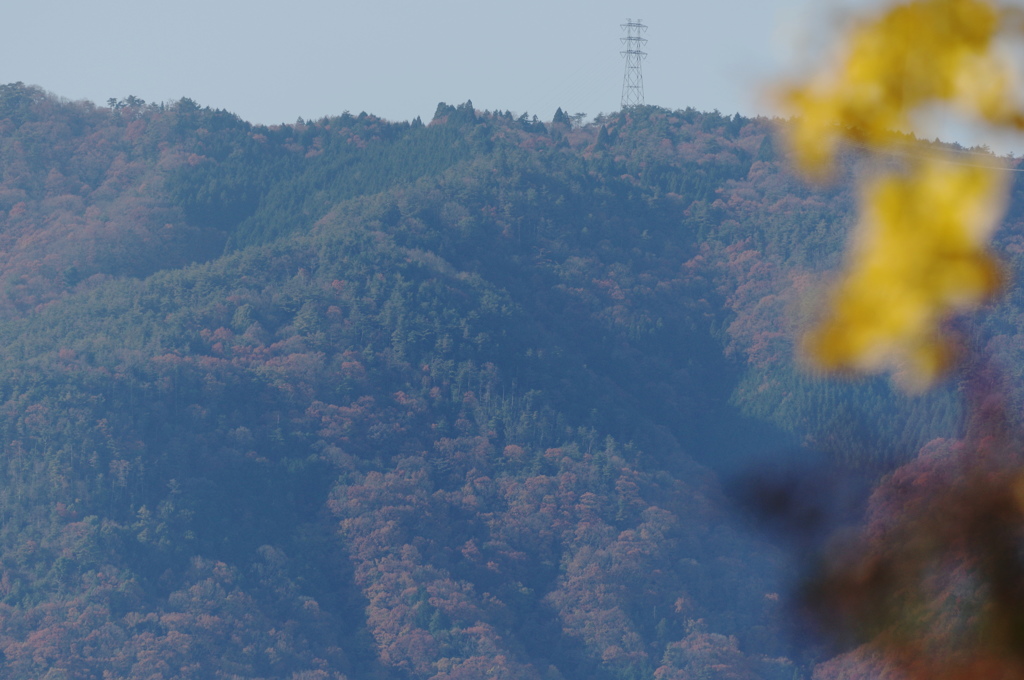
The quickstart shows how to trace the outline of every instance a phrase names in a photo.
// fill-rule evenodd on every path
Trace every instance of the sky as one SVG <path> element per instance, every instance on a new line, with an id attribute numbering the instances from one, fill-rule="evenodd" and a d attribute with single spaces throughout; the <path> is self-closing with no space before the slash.
<path id="1" fill-rule="evenodd" d="M 753 116 L 782 114 L 771 102 L 771 86 L 819 62 L 838 36 L 843 18 L 881 4 L 880 0 L 545 0 L 490 1 L 486 0 L 377 0 L 370 2 L 311 0 L 292 5 L 264 0 L 34 0 L 5 6 L 5 35 L 0 44 L 0 83 L 23 81 L 72 100 L 86 99 L 100 104 L 132 95 L 154 103 L 189 97 L 201 105 L 229 110 L 254 123 L 275 124 L 363 110 L 390 120 L 430 119 L 439 101 L 457 105 L 471 99 L 476 108 L 534 114 L 549 121 L 557 108 L 592 117 L 620 109 L 624 66 L 621 24 L 630 18 L 647 24 L 647 57 L 642 66 L 645 102 L 669 108 L 692 108 Z"/>
<path id="2" fill-rule="evenodd" d="M 205 106 L 227 109 L 252 122 L 271 124 L 365 110 L 391 120 L 430 119 L 439 101 L 456 104 L 472 99 L 477 109 L 525 111 L 549 121 L 556 108 L 593 115 L 619 110 L 624 66 L 620 23 L 639 18 L 648 26 L 644 78 L 646 103 L 672 108 L 693 108 L 749 115 L 770 112 L 761 97 L 771 81 L 792 70 L 802 47 L 813 47 L 807 36 L 828 31 L 834 13 L 866 3 L 849 0 L 643 0 L 636 2 L 597 0 L 520 0 L 500 3 L 487 0 L 378 0 L 371 2 L 314 0 L 293 4 L 260 0 L 90 0 L 37 0 L 9 4 L 4 10 L 5 35 L 0 44 L 0 83 L 23 81 L 72 100 L 86 99 L 99 103 L 132 95 L 156 103 L 188 97 Z"/>

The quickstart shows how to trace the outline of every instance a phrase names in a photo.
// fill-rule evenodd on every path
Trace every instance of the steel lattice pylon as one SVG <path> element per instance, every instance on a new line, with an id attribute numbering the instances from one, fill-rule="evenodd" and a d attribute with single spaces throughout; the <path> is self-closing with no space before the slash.
<path id="1" fill-rule="evenodd" d="M 626 48 L 621 53 L 625 58 L 625 69 L 622 88 L 621 105 L 623 109 L 635 106 L 644 105 L 644 92 L 641 65 L 642 61 L 648 54 L 640 49 L 647 43 L 647 39 L 641 36 L 648 28 L 639 19 L 635 21 L 628 19 L 626 23 L 620 25 L 627 35 L 620 39 Z"/>

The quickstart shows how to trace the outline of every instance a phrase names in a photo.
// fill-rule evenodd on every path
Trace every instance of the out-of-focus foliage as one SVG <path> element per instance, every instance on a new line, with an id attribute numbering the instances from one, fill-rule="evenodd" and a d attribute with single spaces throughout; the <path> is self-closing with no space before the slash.
<path id="1" fill-rule="evenodd" d="M 850 257 L 852 265 L 834 293 L 826 320 L 808 334 L 805 346 L 821 366 L 829 370 L 896 371 L 903 385 L 916 391 L 930 385 L 950 366 L 949 348 L 939 332 L 940 323 L 956 310 L 976 307 L 998 290 L 1001 276 L 993 259 L 985 250 L 1003 207 L 1003 178 L 988 168 L 952 164 L 938 158 L 922 162 L 910 173 L 889 174 L 873 178 L 864 190 L 861 220 Z"/>
<path id="2" fill-rule="evenodd" d="M 850 29 L 841 48 L 838 63 L 828 65 L 803 85 L 790 87 L 782 95 L 799 116 L 789 132 L 798 165 L 810 173 L 826 172 L 842 142 L 858 142 L 880 150 L 902 141 L 903 133 L 911 131 L 922 108 L 938 102 L 953 104 L 996 124 L 1019 126 L 1024 124 L 1010 60 L 996 49 L 995 42 L 1001 31 L 1016 30 L 1018 17 L 988 0 L 917 0 L 895 4 L 876 19 L 861 21 Z"/>
<path id="3" fill-rule="evenodd" d="M 863 191 L 862 214 L 844 278 L 837 286 L 823 322 L 807 336 L 805 346 L 823 368 L 872 372 L 892 368 L 909 388 L 926 389 L 949 366 L 952 344 L 939 333 L 953 312 L 982 305 L 1000 286 L 1002 275 L 986 249 L 1005 208 L 1009 177 L 986 159 L 968 161 L 947 149 L 914 147 L 900 138 L 922 106 L 935 103 L 959 106 L 996 125 L 1022 128 L 1015 83 L 993 44 L 1000 31 L 1019 30 L 1017 12 L 980 0 L 923 0 L 895 5 L 878 19 L 853 28 L 843 64 L 789 97 L 803 116 L 791 127 L 796 159 L 814 173 L 829 163 L 841 140 L 861 143 L 886 170 L 876 173 Z M 970 399 L 968 427 L 960 440 L 937 439 L 880 483 L 870 500 L 866 525 L 835 539 L 807 596 L 820 623 L 856 648 L 817 667 L 814 679 L 869 677 L 905 680 L 1011 679 L 1024 677 L 1024 562 L 1020 553 L 1024 522 L 1024 457 L 1017 386 L 998 377 L 1000 363 L 1016 378 L 1021 375 L 996 342 L 986 342 L 985 333 L 960 326 L 960 350 L 967 359 L 960 375 Z M 1011 256 L 1020 256 L 1014 235 L 1004 241 Z M 891 151 L 910 155 L 894 162 Z M 990 330 L 1006 321 L 988 319 Z M 1010 205 L 1011 225 L 1020 214 Z"/>
<path id="4" fill-rule="evenodd" d="M 862 189 L 862 217 L 844 276 L 819 327 L 809 335 L 805 348 L 817 363 L 827 370 L 894 371 L 904 386 L 914 390 L 927 388 L 949 365 L 950 346 L 940 337 L 939 326 L 952 312 L 978 306 L 997 290 L 999 277 L 994 260 L 985 250 L 1003 210 L 1005 177 L 994 164 L 958 165 L 960 159 L 939 149 L 921 150 L 904 138 L 923 108 L 937 104 L 957 105 L 991 123 L 1020 127 L 1023 121 L 1011 69 L 994 44 L 1001 30 L 1012 24 L 998 6 L 986 0 L 918 0 L 895 5 L 876 20 L 864 22 L 851 29 L 838 64 L 829 66 L 804 86 L 791 88 L 784 97 L 797 116 L 789 130 L 797 164 L 814 175 L 826 170 L 842 142 L 859 143 L 870 152 L 880 153 L 891 166 L 891 150 L 909 154 L 899 171 L 884 170 Z"/>
<path id="5" fill-rule="evenodd" d="M 1024 601 L 1020 539 L 1024 518 L 1020 424 L 1006 398 L 1004 379 L 986 357 L 976 355 L 967 380 L 972 403 L 970 426 L 962 439 L 938 439 L 925 446 L 914 461 L 900 467 L 878 485 L 869 501 L 864 525 L 834 540 L 806 594 L 817 621 L 853 648 L 815 668 L 814 680 L 860 677 L 955 680 L 979 677 L 1010 679 L 1024 677 L 1024 640 L 1021 636 Z"/>

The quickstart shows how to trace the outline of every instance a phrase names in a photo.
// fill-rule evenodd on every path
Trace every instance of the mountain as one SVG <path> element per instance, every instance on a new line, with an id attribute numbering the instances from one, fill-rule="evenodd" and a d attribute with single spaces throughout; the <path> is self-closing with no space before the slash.
<path id="1" fill-rule="evenodd" d="M 915 399 L 893 392 L 883 380 L 827 381 L 808 375 L 794 359 L 794 339 L 837 266 L 857 202 L 844 182 L 812 188 L 790 174 L 771 120 L 639 106 L 582 126 L 441 103 L 429 124 L 389 122 L 364 113 L 265 128 L 190 101 L 153 105 L 131 97 L 97 108 L 17 83 L 0 87 L 0 664 L 8 678 L 395 678 L 763 678 L 807 678 L 824 651 L 786 636 L 785 586 L 795 577 L 793 561 L 737 513 L 720 481 L 796 448 L 837 476 L 865 471 L 875 477 L 909 460 L 928 440 L 957 433 L 963 419 L 957 383 Z M 1016 293 L 972 331 L 1010 367 L 1021 367 Z M 1016 199 L 1000 241 L 1014 268 L 1024 250 Z"/>

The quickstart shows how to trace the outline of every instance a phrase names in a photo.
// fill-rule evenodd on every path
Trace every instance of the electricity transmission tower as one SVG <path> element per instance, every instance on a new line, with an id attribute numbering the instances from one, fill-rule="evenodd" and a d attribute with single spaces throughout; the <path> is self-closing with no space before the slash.
<path id="1" fill-rule="evenodd" d="M 644 97 L 643 80 L 641 66 L 642 61 L 648 54 L 640 49 L 647 43 L 647 39 L 641 36 L 648 29 L 641 20 L 633 21 L 627 18 L 627 23 L 621 24 L 621 28 L 626 32 L 626 37 L 620 38 L 625 47 L 621 53 L 625 60 L 625 69 L 622 88 L 621 105 L 623 109 L 644 104 Z"/>

